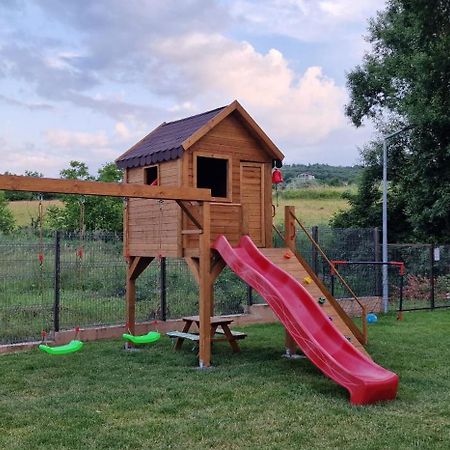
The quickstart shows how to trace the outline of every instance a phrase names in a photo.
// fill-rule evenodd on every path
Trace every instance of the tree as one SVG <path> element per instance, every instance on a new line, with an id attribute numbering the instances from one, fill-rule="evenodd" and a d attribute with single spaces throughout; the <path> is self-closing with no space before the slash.
<path id="1" fill-rule="evenodd" d="M 47 211 L 47 223 L 50 228 L 64 230 L 75 231 L 80 229 L 80 222 L 84 222 L 86 230 L 118 231 L 122 231 L 123 223 L 123 202 L 121 198 L 93 196 L 65 195 L 61 197 L 65 207 L 50 206 Z M 60 172 L 61 177 L 67 179 L 93 180 L 107 182 L 120 182 L 122 179 L 122 172 L 116 167 L 114 163 L 109 163 L 100 168 L 96 177 L 89 174 L 89 170 L 86 164 L 78 161 L 71 161 L 68 168 Z M 84 208 L 84 219 L 82 216 Z"/>
<path id="2" fill-rule="evenodd" d="M 370 21 L 368 41 L 373 45 L 371 51 L 364 56 L 364 62 L 347 75 L 347 83 L 350 93 L 350 101 L 346 108 L 346 113 L 357 128 L 366 120 L 372 120 L 381 134 L 397 130 L 406 125 L 415 126 L 408 134 L 390 143 L 389 166 L 389 192 L 391 215 L 394 209 L 398 215 L 390 223 L 390 227 L 395 225 L 401 230 L 411 232 L 414 239 L 446 242 L 450 237 L 450 120 L 450 6 L 449 0 L 388 0 L 386 8 Z M 377 225 L 381 216 L 380 167 L 380 141 L 366 147 L 363 154 L 365 168 L 357 195 L 350 199 L 351 209 L 334 218 L 334 224 L 358 224 L 368 210 L 367 225 Z M 390 229 L 391 237 L 402 238 L 396 234 Z M 374 214 L 373 208 L 379 210 L 379 214 Z"/>
<path id="3" fill-rule="evenodd" d="M 9 233 L 13 231 L 15 226 L 15 221 L 14 217 L 12 213 L 8 207 L 8 202 L 6 201 L 4 193 L 0 191 L 0 232 L 5 233 Z"/>

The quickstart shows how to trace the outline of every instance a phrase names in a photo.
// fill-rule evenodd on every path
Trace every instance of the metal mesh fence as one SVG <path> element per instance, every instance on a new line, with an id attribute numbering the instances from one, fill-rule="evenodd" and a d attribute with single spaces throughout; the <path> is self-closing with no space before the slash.
<path id="1" fill-rule="evenodd" d="M 121 235 L 108 233 L 89 233 L 81 241 L 78 234 L 60 233 L 59 247 L 54 233 L 46 233 L 41 241 L 37 232 L 29 231 L 20 235 L 0 236 L 0 345 L 40 339 L 42 329 L 51 334 L 56 329 L 118 324 L 125 323 L 126 264 L 123 258 Z M 183 259 L 156 259 L 139 277 L 136 284 L 136 317 L 138 321 L 166 318 L 171 319 L 198 313 L 198 286 L 189 268 Z M 429 245 L 390 245 L 390 259 L 405 262 L 406 274 L 404 281 L 404 309 L 425 308 L 450 306 L 450 246 L 440 246 L 438 253 Z M 361 261 L 378 260 L 381 250 L 374 230 L 340 230 L 325 228 L 313 228 L 311 232 L 330 259 Z M 215 283 L 215 315 L 243 313 L 247 304 L 265 302 L 254 290 L 249 299 L 249 287 L 226 267 Z M 339 270 L 359 297 L 379 296 L 381 292 L 381 268 L 369 265 L 339 266 Z M 337 298 L 342 297 L 344 302 L 348 295 L 337 282 L 333 288 L 329 266 L 302 233 L 297 233 L 297 247 L 329 289 L 333 289 Z M 392 310 L 399 307 L 399 271 L 391 267 L 389 277 Z M 282 239 L 274 233 L 274 247 L 284 246 Z M 165 283 L 161 278 L 161 264 L 165 264 Z M 162 299 L 165 295 L 166 307 L 162 312 Z"/>
<path id="2" fill-rule="evenodd" d="M 43 242 L 39 243 L 36 236 L 31 236 L 10 237 L 0 236 L 0 343 L 13 343 L 33 340 L 40 335 L 42 329 L 51 329 L 53 312 L 53 285 L 54 263 L 54 249 L 51 237 L 45 236 Z M 41 264 L 39 256 L 41 252 L 44 256 Z"/>
<path id="3" fill-rule="evenodd" d="M 59 233 L 59 244 L 55 233 L 47 233 L 41 242 L 37 233 L 31 231 L 19 236 L 0 236 L 0 344 L 7 344 L 39 340 L 43 329 L 50 335 L 55 331 L 80 327 L 122 324 L 125 318 L 126 266 L 123 256 L 122 235 L 106 233 L 89 233 L 81 240 L 78 233 Z M 198 286 L 189 268 L 183 259 L 155 259 L 136 281 L 136 321 L 145 321 L 163 318 L 160 301 L 165 294 L 167 304 L 164 314 L 166 319 L 179 318 L 186 315 L 198 314 Z M 215 283 L 215 315 L 244 313 L 244 306 L 248 300 L 248 286 L 226 267 Z M 165 265 L 165 279 L 161 279 L 161 264 Z M 39 256 L 42 252 L 43 258 L 41 265 Z"/>
<path id="4" fill-rule="evenodd" d="M 450 306 L 450 246 L 443 246 L 435 247 L 431 245 L 417 244 L 408 245 L 404 244 L 391 244 L 389 247 L 389 259 L 398 261 L 405 262 L 406 272 L 404 283 L 404 289 L 403 310 L 414 309 L 420 309 L 446 307 Z"/>

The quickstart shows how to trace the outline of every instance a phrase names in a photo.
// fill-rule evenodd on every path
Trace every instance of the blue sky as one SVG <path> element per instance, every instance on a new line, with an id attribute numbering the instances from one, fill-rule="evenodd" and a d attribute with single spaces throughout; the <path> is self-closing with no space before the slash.
<path id="1" fill-rule="evenodd" d="M 0 172 L 22 173 L 26 170 L 37 170 L 48 176 L 55 176 L 73 159 L 85 161 L 94 172 L 102 164 L 113 160 L 160 123 L 212 109 L 238 99 L 286 155 L 286 162 L 312 163 L 317 162 L 344 165 L 358 163 L 358 148 L 371 138 L 373 131 L 370 125 L 355 130 L 343 113 L 348 96 L 345 87 L 345 73 L 360 62 L 367 45 L 363 38 L 367 28 L 367 22 L 384 4 L 378 0 L 208 0 L 95 0 L 2 0 L 0 4 L 0 143 L 1 147 Z"/>

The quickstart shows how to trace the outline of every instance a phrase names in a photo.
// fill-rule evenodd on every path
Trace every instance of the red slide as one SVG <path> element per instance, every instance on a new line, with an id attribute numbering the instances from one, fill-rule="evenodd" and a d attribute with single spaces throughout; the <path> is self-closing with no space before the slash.
<path id="1" fill-rule="evenodd" d="M 264 298 L 306 356 L 326 375 L 349 391 L 351 404 L 370 404 L 378 401 L 391 400 L 397 396 L 398 376 L 378 365 L 355 348 L 337 329 L 311 295 L 290 275 L 275 265 L 261 253 L 248 236 L 242 237 L 238 247 L 233 248 L 224 236 L 218 236 L 212 247 L 219 253 L 230 268 L 242 279 L 251 286 Z"/>

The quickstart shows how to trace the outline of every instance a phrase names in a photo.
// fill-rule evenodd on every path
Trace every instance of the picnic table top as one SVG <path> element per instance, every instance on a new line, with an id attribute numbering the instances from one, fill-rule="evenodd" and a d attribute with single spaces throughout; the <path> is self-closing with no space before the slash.
<path id="1" fill-rule="evenodd" d="M 229 324 L 233 322 L 233 319 L 229 317 L 218 316 L 214 316 L 210 318 L 211 324 Z M 199 323 L 200 319 L 198 315 L 196 316 L 187 316 L 182 318 L 183 321 L 189 322 L 194 322 Z"/>

